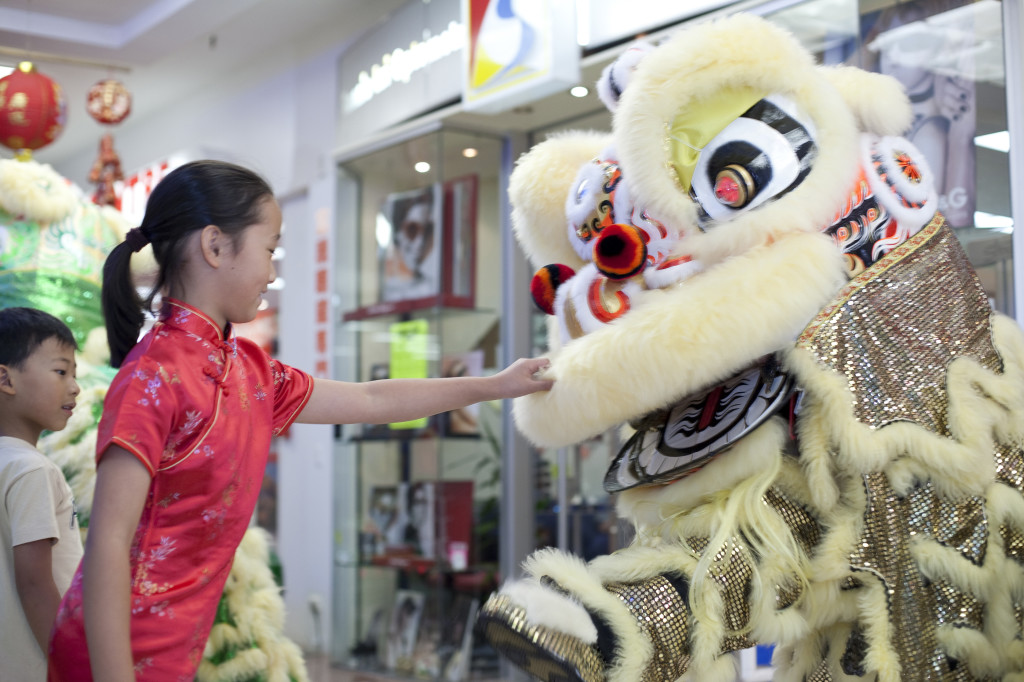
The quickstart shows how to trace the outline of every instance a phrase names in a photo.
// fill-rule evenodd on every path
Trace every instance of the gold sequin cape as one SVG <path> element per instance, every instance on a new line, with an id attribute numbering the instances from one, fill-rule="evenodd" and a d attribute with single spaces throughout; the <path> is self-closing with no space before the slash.
<path id="1" fill-rule="evenodd" d="M 483 610 L 589 682 L 667 682 L 678 679 L 733 680 L 736 673 L 730 652 L 759 642 L 776 644 L 776 679 L 821 682 L 832 680 L 1024 680 L 1024 449 L 1024 338 L 1015 322 L 994 312 L 953 232 L 938 215 L 928 226 L 845 286 L 802 333 L 783 359 L 804 390 L 794 435 L 781 417 L 765 424 L 700 473 L 702 487 L 721 462 L 735 458 L 755 472 L 741 482 L 699 495 L 686 492 L 687 479 L 659 488 L 639 488 L 620 495 L 620 511 L 637 522 L 638 538 L 631 547 L 588 564 L 556 551 L 539 551 L 526 562 L 527 573 L 582 604 L 612 637 L 613 653 L 530 621 L 528 612 L 502 594 L 492 598 Z M 521 666 L 547 664 L 523 655 Z"/>

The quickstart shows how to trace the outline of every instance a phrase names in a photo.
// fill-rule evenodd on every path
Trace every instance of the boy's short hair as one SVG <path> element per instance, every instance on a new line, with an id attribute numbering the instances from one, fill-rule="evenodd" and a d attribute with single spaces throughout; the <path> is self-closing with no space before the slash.
<path id="1" fill-rule="evenodd" d="M 41 310 L 25 307 L 0 308 L 0 364 L 20 369 L 31 354 L 48 339 L 54 338 L 61 344 L 78 350 L 78 345 L 70 328 L 58 318 Z"/>

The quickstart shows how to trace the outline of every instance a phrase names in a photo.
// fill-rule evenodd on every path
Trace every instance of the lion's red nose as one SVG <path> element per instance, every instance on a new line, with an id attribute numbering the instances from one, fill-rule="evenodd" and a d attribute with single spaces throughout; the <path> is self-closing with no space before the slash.
<path id="1" fill-rule="evenodd" d="M 604 229 L 593 245 L 593 261 L 600 272 L 610 279 L 626 279 L 637 274 L 645 267 L 647 260 L 647 239 L 644 233 L 632 225 L 617 223 Z"/>

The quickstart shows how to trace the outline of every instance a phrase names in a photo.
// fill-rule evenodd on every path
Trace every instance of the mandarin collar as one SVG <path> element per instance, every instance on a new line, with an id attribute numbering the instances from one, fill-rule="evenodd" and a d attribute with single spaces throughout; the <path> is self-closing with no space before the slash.
<path id="1" fill-rule="evenodd" d="M 225 337 L 219 326 L 207 315 L 196 308 L 176 299 L 169 298 L 164 300 L 160 316 L 160 322 L 218 345 L 224 343 Z M 232 339 L 233 335 L 230 323 L 228 323 L 228 340 Z"/>

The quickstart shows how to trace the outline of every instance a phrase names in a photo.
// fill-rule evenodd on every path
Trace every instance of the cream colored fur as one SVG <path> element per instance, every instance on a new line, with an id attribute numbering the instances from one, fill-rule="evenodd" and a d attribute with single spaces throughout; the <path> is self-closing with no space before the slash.
<path id="1" fill-rule="evenodd" d="M 517 425 L 530 440 L 544 446 L 561 446 L 587 438 L 723 380 L 758 357 L 786 346 L 844 281 L 842 259 L 827 237 L 807 234 L 791 236 L 735 258 L 672 289 L 643 292 L 628 315 L 628 324 L 613 324 L 566 345 L 552 360 L 551 376 L 557 379 L 552 390 L 516 399 L 513 407 Z M 765 298 L 764 291 L 789 292 L 785 295 Z M 641 339 L 655 340 L 645 345 Z"/>
<path id="2" fill-rule="evenodd" d="M 567 240 L 567 224 L 564 208 L 569 189 L 581 166 L 595 157 L 610 141 L 609 134 L 592 132 L 565 132 L 540 143 L 519 158 L 510 179 L 509 194 L 513 209 L 512 220 L 514 233 L 535 269 L 545 265 L 560 263 L 577 270 L 584 264 Z"/>
<path id="3" fill-rule="evenodd" d="M 852 67 L 840 66 L 819 67 L 820 72 L 837 90 L 845 104 L 855 116 L 857 126 L 860 130 L 882 136 L 903 134 L 911 126 L 913 115 L 909 100 L 900 81 L 888 76 Z"/>
<path id="4" fill-rule="evenodd" d="M 535 580 L 523 580 L 512 583 L 508 583 L 501 589 L 501 593 L 508 597 L 515 604 L 525 609 L 527 615 L 526 619 L 530 624 L 550 628 L 573 636 L 588 644 L 595 644 L 597 640 L 597 631 L 590 617 L 580 604 L 565 596 L 542 586 Z"/>

